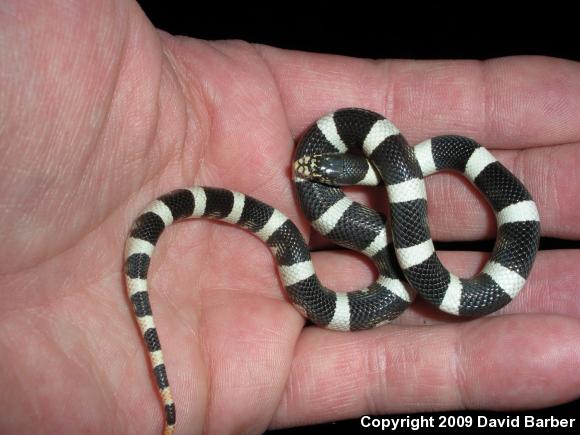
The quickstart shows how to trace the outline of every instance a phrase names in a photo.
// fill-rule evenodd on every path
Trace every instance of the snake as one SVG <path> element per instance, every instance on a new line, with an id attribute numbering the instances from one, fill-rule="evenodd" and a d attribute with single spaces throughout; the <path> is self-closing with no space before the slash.
<path id="1" fill-rule="evenodd" d="M 529 275 L 539 246 L 540 222 L 537 206 L 523 184 L 486 149 L 470 138 L 454 135 L 436 136 L 411 147 L 395 125 L 378 113 L 358 108 L 344 108 L 322 117 L 305 132 L 297 145 L 292 166 L 297 198 L 302 210 L 314 229 L 336 244 L 357 251 L 371 259 L 378 270 L 378 279 L 366 288 L 347 292 L 336 292 L 323 286 L 315 272 L 308 245 L 295 224 L 280 211 L 255 198 L 224 188 L 195 186 L 166 193 L 149 204 L 133 223 L 126 243 L 124 272 L 129 299 L 147 351 L 153 373 L 164 407 L 164 435 L 173 433 L 176 421 L 176 410 L 149 299 L 147 281 L 152 252 L 163 230 L 174 222 L 192 218 L 209 218 L 229 223 L 252 232 L 270 248 L 289 301 L 315 325 L 339 331 L 363 330 L 386 324 L 402 314 L 417 294 L 444 312 L 462 316 L 480 316 L 494 312 L 509 303 L 523 287 Z M 468 279 L 457 277 L 443 266 L 436 253 L 427 220 L 427 198 L 424 177 L 445 169 L 463 174 L 486 198 L 494 212 L 497 224 L 496 242 L 489 259 L 478 275 Z M 389 220 L 382 214 L 349 198 L 341 188 L 345 185 L 382 186 L 386 191 L 390 212 Z"/>

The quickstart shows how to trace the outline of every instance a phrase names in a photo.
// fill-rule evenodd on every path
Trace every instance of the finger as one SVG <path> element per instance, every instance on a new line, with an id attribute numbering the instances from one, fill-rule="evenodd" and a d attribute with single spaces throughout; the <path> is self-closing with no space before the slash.
<path id="1" fill-rule="evenodd" d="M 259 47 L 277 80 L 292 130 L 297 135 L 316 118 L 341 107 L 360 106 L 383 113 L 396 124 L 412 143 L 439 134 L 458 134 L 471 136 L 489 147 L 516 148 L 577 142 L 580 137 L 580 124 L 576 122 L 580 108 L 580 64 L 565 60 L 537 57 L 516 57 L 496 59 L 483 62 L 469 61 L 377 61 L 280 50 L 268 47 Z"/>
<path id="2" fill-rule="evenodd" d="M 580 228 L 577 224 L 580 220 L 580 208 L 577 200 L 580 196 L 580 173 L 577 169 L 580 164 L 580 144 L 535 148 L 518 151 L 512 150 L 493 151 L 499 161 L 520 179 L 531 193 L 538 207 L 541 221 L 542 236 L 570 239 L 580 239 Z M 426 179 L 428 202 L 428 219 L 433 239 L 445 241 L 491 239 L 496 235 L 496 221 L 492 210 L 486 200 L 467 179 L 456 173 L 446 172 L 431 176 Z M 356 187 L 346 189 L 352 198 L 385 213 L 387 212 L 387 198 L 383 188 L 373 189 Z"/>
<path id="3" fill-rule="evenodd" d="M 540 215 L 542 236 L 573 239 L 580 239 L 580 228 L 577 224 L 580 220 L 580 210 L 577 199 L 580 195 L 580 174 L 576 167 L 580 162 L 580 144 L 528 149 L 521 151 L 494 151 L 494 155 L 518 178 L 522 181 L 536 202 Z M 428 191 L 430 227 L 433 233 L 433 237 L 439 240 L 470 240 L 495 237 L 496 223 L 492 210 L 483 197 L 466 179 L 455 174 L 429 176 L 426 182 Z"/>
<path id="4" fill-rule="evenodd" d="M 576 265 L 580 263 L 580 250 L 555 250 L 539 252 L 526 285 L 513 301 L 493 315 L 521 313 L 546 313 L 573 316 L 580 316 L 580 299 L 578 295 L 578 282 L 580 282 L 580 272 Z M 337 291 L 349 291 L 366 287 L 377 278 L 377 271 L 370 261 L 361 255 L 345 250 L 314 252 L 313 259 L 317 275 L 327 287 Z M 451 271 L 461 277 L 469 278 L 477 274 L 489 257 L 489 254 L 480 252 L 463 252 L 439 251 L 438 255 L 445 266 Z M 408 324 L 420 324 L 446 322 L 457 320 L 457 318 L 441 312 L 419 299 L 397 319 L 395 323 Z"/>
<path id="5" fill-rule="evenodd" d="M 325 331 L 318 328 L 306 328 L 296 347 L 294 361 L 284 394 L 272 423 L 273 428 L 348 418 L 363 415 L 457 409 L 528 409 L 548 406 L 574 399 L 580 388 L 580 373 L 576 368 L 580 362 L 580 319 L 553 315 L 514 315 L 477 320 L 472 322 L 424 327 L 405 327 L 392 325 L 374 330 L 348 334 Z"/>
<path id="6" fill-rule="evenodd" d="M 282 51 L 262 46 L 262 51 L 277 80 L 292 131 L 297 135 L 322 114 L 343 106 L 363 106 L 383 112 L 394 121 L 413 143 L 438 134 L 453 133 L 471 136 L 490 148 L 522 148 L 541 145 L 572 144 L 555 148 L 541 148 L 519 152 L 493 153 L 524 182 L 539 205 L 543 235 L 564 238 L 580 238 L 580 229 L 577 225 L 580 209 L 576 205 L 580 187 L 576 168 L 580 160 L 580 125 L 572 120 L 580 111 L 580 64 L 563 60 L 524 57 L 500 59 L 485 63 L 465 62 L 370 62 L 366 60 Z M 434 238 L 441 240 L 471 240 L 482 237 L 491 238 L 495 233 L 495 223 L 491 210 L 467 182 L 457 182 L 457 177 L 442 176 L 429 180 L 430 220 Z M 303 104 L 308 95 L 308 105 Z"/>
<path id="7" fill-rule="evenodd" d="M 580 134 L 566 138 L 552 134 L 548 126 L 566 124 L 569 113 L 580 112 L 580 104 L 573 98 L 570 104 L 577 104 L 577 108 L 556 103 L 561 95 L 551 88 L 558 84 L 565 97 L 580 94 L 580 85 L 573 74 L 578 68 L 576 63 L 536 58 L 514 58 L 501 65 L 468 63 L 374 63 L 363 60 L 283 51 L 266 47 L 258 47 L 262 58 L 245 46 L 225 42 L 212 45 L 193 44 L 206 59 L 211 57 L 207 52 L 218 46 L 230 55 L 212 63 L 212 70 L 230 71 L 234 66 L 244 71 L 245 80 L 227 82 L 227 94 L 237 94 L 243 86 L 245 96 L 252 95 L 262 101 L 264 89 L 279 91 L 293 135 L 296 136 L 322 114 L 344 105 L 363 105 L 396 117 L 409 124 L 411 128 L 398 127 L 405 133 L 416 133 L 417 140 L 439 133 L 455 133 L 472 135 L 485 145 L 496 147 L 512 147 L 565 142 L 574 138 L 580 141 Z M 231 99 L 223 98 L 223 104 L 216 109 L 225 125 L 215 124 L 212 152 L 223 151 L 224 155 L 214 155 L 214 160 L 236 162 L 237 167 L 251 167 L 251 171 L 236 171 L 227 165 L 220 175 L 221 183 L 250 193 L 254 192 L 267 201 L 279 201 L 281 191 L 288 191 L 287 173 L 279 171 L 280 162 L 288 161 L 291 151 L 284 132 L 271 126 L 287 122 L 275 104 L 268 99 L 267 119 L 263 120 L 251 110 L 240 112 L 239 107 L 226 104 Z M 580 210 L 571 199 L 577 198 L 580 188 L 576 167 L 580 159 L 580 147 L 570 145 L 553 149 L 539 148 L 519 153 L 513 150 L 493 153 L 523 180 L 540 206 L 543 234 L 551 237 L 580 238 L 580 229 L 576 224 Z M 469 240 L 494 237 L 496 227 L 492 212 L 484 201 L 467 182 L 455 176 L 433 176 L 428 183 L 430 220 L 433 237 L 438 240 Z M 489 113 L 510 124 L 510 135 L 492 132 L 493 124 L 477 124 L 490 117 L 483 117 L 476 109 L 490 101 L 474 98 L 472 89 L 484 88 L 489 81 L 491 87 L 484 95 L 492 101 L 503 98 L 508 87 L 512 98 L 526 107 L 519 122 L 528 126 L 528 130 L 520 131 L 511 125 L 514 121 L 496 104 Z M 424 93 L 408 101 L 417 105 L 406 112 L 377 105 L 371 99 L 389 94 L 375 89 L 387 89 L 397 95 L 416 91 L 414 86 Z M 430 99 L 435 99 L 428 91 L 458 96 L 457 90 L 452 91 L 460 82 L 466 101 L 443 99 L 436 104 L 437 112 L 429 117 L 422 113 L 418 120 L 413 118 Z M 232 148 L 215 146 L 222 143 L 272 144 L 267 153 L 248 153 L 245 147 L 237 147 L 238 157 L 231 159 Z M 535 113 L 536 106 L 525 100 L 531 94 L 540 95 L 538 107 L 567 107 L 560 119 L 558 110 L 549 116 Z M 480 76 L 493 72 L 494 68 L 502 71 L 501 80 L 511 80 L 518 85 L 493 88 L 499 81 L 488 77 L 485 82 Z M 415 79 L 421 70 L 425 79 L 405 81 L 403 64 L 413 70 Z M 543 87 L 533 81 L 538 79 L 537 70 L 560 81 L 545 80 Z M 236 131 L 235 139 L 226 135 L 220 140 L 218 132 Z M 264 128 L 269 134 L 258 141 L 255 131 L 264 132 Z M 533 142 L 528 141 L 529 125 L 533 125 Z M 577 123 L 571 122 L 564 131 L 573 132 Z M 270 68 L 258 68 L 254 66 L 265 60 Z M 521 84 L 531 82 L 536 94 Z M 241 136 L 238 125 L 255 126 L 245 129 Z M 245 104 L 253 108 L 258 102 L 250 99 Z M 385 204 L 381 194 L 376 204 Z M 459 115 L 454 112 L 457 106 L 463 110 Z M 428 75 L 439 73 L 437 81 Z M 421 133 L 426 128 L 439 129 Z M 544 92 L 555 101 L 543 97 Z M 330 74 L 333 68 L 341 73 Z M 213 81 L 222 76 L 214 74 Z M 394 80 L 398 85 L 389 87 Z M 472 74 L 476 68 L 480 75 Z M 303 104 L 306 95 L 309 103 Z M 268 184 L 258 181 L 268 179 Z"/>

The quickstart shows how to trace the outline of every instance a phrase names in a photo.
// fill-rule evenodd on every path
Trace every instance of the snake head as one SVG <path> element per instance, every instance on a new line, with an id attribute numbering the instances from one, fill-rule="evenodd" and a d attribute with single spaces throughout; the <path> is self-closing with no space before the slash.
<path id="1" fill-rule="evenodd" d="M 306 155 L 301 157 L 294 161 L 293 168 L 294 166 L 294 171 L 299 177 L 310 180 L 314 181 L 318 180 L 320 174 L 318 170 L 320 161 L 320 157 L 319 153 L 314 155 Z"/>
<path id="2" fill-rule="evenodd" d="M 316 154 L 303 156 L 294 161 L 294 172 L 301 178 L 316 182 L 334 186 L 342 185 L 341 179 L 344 168 L 344 154 L 332 153 L 325 154 Z"/>

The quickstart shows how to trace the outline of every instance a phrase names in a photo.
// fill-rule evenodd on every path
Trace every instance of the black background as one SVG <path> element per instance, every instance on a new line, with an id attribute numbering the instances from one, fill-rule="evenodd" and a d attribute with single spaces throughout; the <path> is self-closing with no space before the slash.
<path id="1" fill-rule="evenodd" d="M 244 2 L 243 7 L 233 2 L 214 2 L 200 6 L 201 2 L 164 2 L 138 1 L 155 26 L 171 33 L 205 39 L 239 39 L 291 49 L 340 54 L 359 57 L 431 59 L 452 58 L 482 59 L 511 55 L 545 55 L 580 60 L 580 15 L 571 2 L 566 6 L 553 2 L 543 2 L 537 5 L 527 2 L 514 6 L 515 2 L 466 2 L 462 5 L 439 2 L 384 2 L 379 3 L 351 2 L 349 6 L 331 2 L 310 2 L 307 7 L 297 2 L 271 2 L 269 6 L 257 6 Z"/>
<path id="2" fill-rule="evenodd" d="M 238 39 L 284 48 L 371 58 L 453 59 L 486 59 L 494 57 L 514 55 L 541 55 L 580 60 L 580 16 L 572 6 L 549 2 L 534 3 L 530 2 L 515 3 L 467 2 L 456 4 L 441 2 L 376 3 L 354 2 L 345 3 L 321 2 L 302 5 L 297 2 L 270 2 L 268 6 L 221 3 L 139 1 L 142 7 L 155 26 L 172 34 L 189 36 L 204 39 Z M 580 400 L 571 403 L 543 410 L 503 413 L 485 412 L 452 412 L 445 415 L 485 415 L 496 417 L 523 415 L 566 417 L 580 417 Z M 350 432 L 361 431 L 359 419 L 349 421 L 271 432 L 277 434 L 335 432 L 346 430 Z M 580 242 L 542 238 L 541 249 L 580 248 Z M 437 249 L 474 249 L 491 250 L 492 241 L 473 245 L 438 243 Z M 575 429 L 567 432 L 577 432 L 578 420 Z"/>

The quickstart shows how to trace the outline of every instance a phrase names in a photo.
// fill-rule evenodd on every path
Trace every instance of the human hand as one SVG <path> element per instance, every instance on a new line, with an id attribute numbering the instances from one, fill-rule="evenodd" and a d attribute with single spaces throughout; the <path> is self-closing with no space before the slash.
<path id="1" fill-rule="evenodd" d="M 576 63 L 547 58 L 509 58 L 484 62 L 446 62 L 372 61 L 286 51 L 238 42 L 209 42 L 173 37 L 155 30 L 134 2 L 12 2 L 0 4 L 0 146 L 2 173 L 0 188 L 0 229 L 4 247 L 0 252 L 0 344 L 2 351 L 0 432 L 83 432 L 159 433 L 163 421 L 160 403 L 123 283 L 123 246 L 132 221 L 148 201 L 172 189 L 193 185 L 224 187 L 247 193 L 283 211 L 309 236 L 309 226 L 298 210 L 289 173 L 294 141 L 319 116 L 343 106 L 365 107 L 388 116 L 412 143 L 442 133 L 470 135 L 486 146 L 527 185 L 539 206 L 543 236 L 580 238 L 578 195 L 580 68 Z M 150 272 L 151 298 L 177 408 L 177 432 L 261 432 L 266 429 L 340 419 L 366 414 L 455 409 L 519 409 L 543 407 L 571 400 L 579 394 L 580 303 L 577 294 L 580 254 L 577 250 L 540 252 L 528 283 L 515 301 L 495 315 L 471 321 L 456 321 L 418 302 L 390 326 L 356 333 L 339 333 L 308 326 L 286 300 L 269 250 L 256 238 L 232 226 L 199 220 L 173 226 L 159 241 Z M 428 178 L 429 216 L 433 237 L 440 240 L 471 240 L 493 236 L 495 225 L 491 211 L 466 181 L 449 173 Z M 360 255 L 327 249 L 312 254 L 317 271 L 325 285 L 338 291 L 363 287 L 373 280 L 374 269 Z M 441 258 L 453 271 L 467 277 L 484 264 L 485 254 L 472 252 L 441 252 Z M 381 193 L 350 189 L 354 198 L 385 208 Z M 314 235 L 312 245 L 325 248 L 324 242 Z"/>

